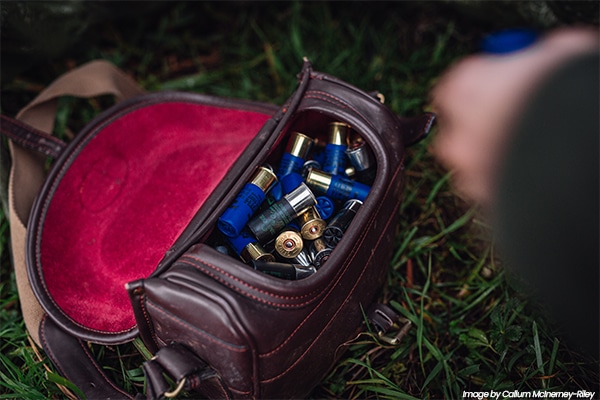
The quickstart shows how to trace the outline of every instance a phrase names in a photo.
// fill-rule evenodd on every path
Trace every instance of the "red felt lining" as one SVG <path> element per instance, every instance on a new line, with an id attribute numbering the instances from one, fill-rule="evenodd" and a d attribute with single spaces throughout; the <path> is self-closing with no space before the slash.
<path id="1" fill-rule="evenodd" d="M 128 282 L 150 275 L 164 255 L 251 140 L 270 116 L 259 112 L 242 111 L 197 104 L 175 102 L 150 105 L 127 114 L 107 126 L 88 143 L 63 176 L 48 207 L 41 237 L 41 269 L 47 291 L 58 307 L 75 323 L 96 331 L 116 333 L 132 329 L 135 321 L 124 285 Z"/>

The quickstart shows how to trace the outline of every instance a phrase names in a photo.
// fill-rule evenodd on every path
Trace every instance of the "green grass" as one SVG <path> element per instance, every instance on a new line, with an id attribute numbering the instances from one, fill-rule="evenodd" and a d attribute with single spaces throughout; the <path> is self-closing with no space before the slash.
<path id="1" fill-rule="evenodd" d="M 480 20 L 440 3 L 359 3 L 241 3 L 177 2 L 167 6 L 158 3 L 136 16 L 121 10 L 121 17 L 91 24 L 69 51 L 20 71 L 2 82 L 2 112 L 11 115 L 35 96 L 39 90 L 72 65 L 98 58 L 109 59 L 129 73 L 147 90 L 180 90 L 265 101 L 281 104 L 294 90 L 303 55 L 309 57 L 316 69 L 334 75 L 366 90 L 378 90 L 386 96 L 386 104 L 399 115 L 415 115 L 427 108 L 429 91 L 437 78 L 454 60 L 475 50 L 482 32 L 495 27 L 483 16 Z M 536 304 L 510 286 L 501 257 L 497 254 L 487 224 L 452 191 L 449 173 L 439 166 L 429 152 L 430 138 L 407 151 L 407 185 L 387 280 L 379 299 L 393 307 L 414 326 L 397 346 L 390 346 L 368 331 L 359 337 L 315 391 L 311 397 L 357 399 L 460 398 L 463 390 L 599 390 L 597 364 L 572 351 Z M 28 340 L 21 317 L 8 249 L 9 233 L 6 219 L 2 213 L 0 229 L 1 260 L 0 305 L 0 398 L 65 398 L 56 384 L 64 383 L 45 357 L 39 358 Z M 128 388 L 140 390 L 144 383 L 140 368 L 144 348 L 139 340 L 122 346 L 92 346 L 95 355 L 117 380 Z M 87 101 L 63 98 L 57 117 L 56 134 L 67 139 L 111 102 L 106 97 Z"/>

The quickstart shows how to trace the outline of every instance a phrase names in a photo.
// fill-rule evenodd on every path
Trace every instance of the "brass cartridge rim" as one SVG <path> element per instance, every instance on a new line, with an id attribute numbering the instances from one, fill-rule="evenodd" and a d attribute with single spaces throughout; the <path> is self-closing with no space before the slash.
<path id="1" fill-rule="evenodd" d="M 321 237 L 327 225 L 325 221 L 321 219 L 316 219 L 309 222 L 302 226 L 301 231 L 302 237 L 308 240 L 313 240 Z"/>
<path id="2" fill-rule="evenodd" d="M 311 207 L 305 212 L 299 216 L 299 218 L 301 225 L 301 235 L 304 239 L 309 240 L 314 240 L 322 236 L 323 232 L 327 225 L 327 224 L 320 216 L 315 206 Z"/>
<path id="3" fill-rule="evenodd" d="M 329 125 L 329 143 L 336 145 L 347 145 L 348 133 L 351 127 L 347 124 L 342 122 L 331 122 Z"/>
<path id="4" fill-rule="evenodd" d="M 313 143 L 313 139 L 306 135 L 302 133 L 298 132 L 293 132 L 291 137 L 290 137 L 286 151 L 296 157 L 304 159 L 308 154 Z"/>
<path id="5" fill-rule="evenodd" d="M 270 188 L 277 182 L 277 177 L 273 171 L 265 167 L 261 166 L 257 170 L 254 174 L 250 181 L 250 182 L 258 187 L 266 194 Z"/>
<path id="6" fill-rule="evenodd" d="M 293 258 L 300 254 L 303 248 L 303 243 L 301 235 L 297 232 L 292 230 L 288 230 L 283 232 L 276 238 L 275 243 L 275 249 L 279 255 L 285 258 Z"/>
<path id="7" fill-rule="evenodd" d="M 306 180 L 307 185 L 313 188 L 317 191 L 323 193 L 327 192 L 331 184 L 332 180 L 332 176 L 321 171 L 314 169 L 310 169 L 307 175 Z"/>
<path id="8" fill-rule="evenodd" d="M 261 261 L 274 262 L 276 257 L 272 254 L 263 249 L 261 245 L 257 243 L 250 243 L 241 251 L 241 256 L 247 263 L 251 260 Z"/>

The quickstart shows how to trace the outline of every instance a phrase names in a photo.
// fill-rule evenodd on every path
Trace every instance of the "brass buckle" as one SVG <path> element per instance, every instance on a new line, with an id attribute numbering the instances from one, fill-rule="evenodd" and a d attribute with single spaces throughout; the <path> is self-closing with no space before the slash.
<path id="1" fill-rule="evenodd" d="M 382 331 L 378 331 L 378 338 L 382 341 L 388 344 L 395 346 L 399 345 L 402 340 L 406 335 L 409 331 L 412 326 L 412 324 L 410 320 L 402 318 L 403 325 L 401 327 L 398 323 L 394 323 L 391 328 L 397 329 L 397 333 L 392 336 L 388 336 Z"/>

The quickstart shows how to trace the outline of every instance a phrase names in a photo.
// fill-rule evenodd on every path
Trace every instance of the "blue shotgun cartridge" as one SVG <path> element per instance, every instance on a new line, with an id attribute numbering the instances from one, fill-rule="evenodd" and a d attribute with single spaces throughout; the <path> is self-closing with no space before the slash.
<path id="1" fill-rule="evenodd" d="M 248 229 L 253 233 L 260 243 L 266 244 L 278 234 L 282 229 L 310 207 L 316 204 L 316 200 L 311 190 L 307 187 L 305 183 L 301 183 L 295 190 L 285 195 L 282 199 L 253 217 L 247 224 Z"/>
<path id="2" fill-rule="evenodd" d="M 306 178 L 306 184 L 317 192 L 326 196 L 333 200 L 346 201 L 352 199 L 357 199 L 361 201 L 365 200 L 370 190 L 370 186 L 344 177 L 325 173 L 325 172 L 312 169 L 309 172 Z"/>
<path id="3" fill-rule="evenodd" d="M 243 230 L 237 237 L 225 237 L 228 243 L 236 253 L 244 262 L 248 263 L 254 260 L 271 261 L 275 261 L 275 256 L 265 250 L 247 230 Z"/>
<path id="4" fill-rule="evenodd" d="M 229 237 L 237 237 L 249 220 L 266 198 L 266 194 L 269 190 L 277 181 L 275 174 L 267 168 L 263 167 L 259 167 L 250 180 L 242 189 L 231 204 L 221 216 L 217 223 L 218 229 L 225 235 Z"/>
<path id="5" fill-rule="evenodd" d="M 363 202 L 353 199 L 346 202 L 343 207 L 331 220 L 323 233 L 323 237 L 328 247 L 333 248 L 337 245 L 343 236 Z"/>
<path id="6" fill-rule="evenodd" d="M 282 177 L 281 177 L 280 181 L 282 190 L 282 194 L 284 195 L 289 193 L 295 189 L 302 183 L 303 183 L 303 179 L 302 175 L 296 172 L 292 172 Z"/>
<path id="7" fill-rule="evenodd" d="M 315 206 L 319 214 L 323 220 L 328 220 L 333 214 L 335 209 L 335 205 L 332 200 L 325 196 L 317 196 L 316 198 L 317 202 L 316 206 Z"/>
<path id="8" fill-rule="evenodd" d="M 306 158 L 311 148 L 313 141 L 311 138 L 299 132 L 293 132 L 289 138 L 285 152 L 281 158 L 279 168 L 276 175 L 281 178 L 292 172 L 301 173 Z"/>
<path id="9" fill-rule="evenodd" d="M 345 175 L 346 163 L 346 153 L 348 132 L 351 126 L 340 122 L 334 122 L 329 124 L 329 141 L 325 147 L 325 156 L 323 164 L 323 171 L 332 175 Z"/>

